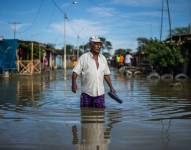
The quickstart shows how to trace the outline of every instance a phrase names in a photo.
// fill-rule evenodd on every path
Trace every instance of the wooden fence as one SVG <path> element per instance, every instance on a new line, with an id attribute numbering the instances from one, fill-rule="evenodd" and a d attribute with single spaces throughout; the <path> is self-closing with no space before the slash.
<path id="1" fill-rule="evenodd" d="M 41 71 L 41 63 L 39 59 L 35 60 L 18 60 L 17 63 L 17 72 L 18 70 L 19 74 L 24 75 L 31 75 L 37 73 L 39 73 L 40 75 Z"/>

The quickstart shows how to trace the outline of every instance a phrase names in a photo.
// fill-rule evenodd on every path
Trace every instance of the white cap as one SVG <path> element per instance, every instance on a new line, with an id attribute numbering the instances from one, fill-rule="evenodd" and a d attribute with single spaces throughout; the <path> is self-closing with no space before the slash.
<path id="1" fill-rule="evenodd" d="M 89 42 L 92 43 L 93 42 L 102 43 L 102 42 L 99 37 L 93 36 L 89 38 Z"/>

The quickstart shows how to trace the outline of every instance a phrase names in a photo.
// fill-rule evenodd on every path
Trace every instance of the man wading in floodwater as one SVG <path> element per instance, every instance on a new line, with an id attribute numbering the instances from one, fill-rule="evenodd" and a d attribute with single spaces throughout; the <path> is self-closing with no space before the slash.
<path id="1" fill-rule="evenodd" d="M 81 75 L 82 76 L 81 81 L 82 91 L 80 101 L 81 99 L 80 106 L 84 107 L 105 108 L 104 91 L 104 87 L 103 80 L 105 79 L 109 87 L 111 92 L 115 92 L 114 87 L 113 89 L 112 83 L 110 77 L 110 71 L 107 62 L 106 58 L 101 54 L 100 55 L 100 50 L 102 46 L 102 43 L 100 39 L 96 37 L 91 37 L 89 41 L 90 46 L 91 50 L 80 57 L 77 64 L 76 65 L 73 70 L 72 79 L 72 92 L 76 93 L 77 89 L 77 84 L 76 82 L 77 76 Z"/>

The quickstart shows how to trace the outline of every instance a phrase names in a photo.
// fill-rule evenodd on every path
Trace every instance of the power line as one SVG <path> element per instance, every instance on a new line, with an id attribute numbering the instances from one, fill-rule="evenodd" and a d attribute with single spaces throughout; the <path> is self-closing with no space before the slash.
<path id="1" fill-rule="evenodd" d="M 52 8 L 52 12 L 50 14 L 49 21 L 47 22 L 47 26 L 44 28 L 48 28 L 51 23 L 53 22 L 53 18 L 55 18 L 54 15 L 55 17 L 55 12 L 54 8 L 56 7 Z"/>
<path id="2" fill-rule="evenodd" d="M 17 32 L 20 33 L 24 33 L 31 29 L 34 24 L 40 13 L 40 11 L 43 5 L 44 0 L 41 0 L 40 5 L 38 9 L 36 14 L 33 19 L 31 25 L 21 32 Z"/>
<path id="3" fill-rule="evenodd" d="M 53 3 L 56 7 L 64 16 L 64 78 L 66 81 L 66 73 L 67 75 L 66 71 L 67 67 L 66 62 L 66 20 L 68 20 L 68 18 L 66 14 L 66 9 L 65 11 L 63 10 L 62 9 L 56 2 L 55 0 L 52 0 Z M 73 0 L 72 4 L 76 4 L 75 0 L 74 2 Z"/>
<path id="4" fill-rule="evenodd" d="M 64 15 L 65 15 L 65 13 L 62 9 L 56 2 L 55 0 L 52 0 L 53 3 L 58 10 Z"/>
<path id="5" fill-rule="evenodd" d="M 166 0 L 168 12 L 168 16 L 169 26 L 170 40 L 171 42 L 172 40 L 172 35 L 171 22 L 171 18 L 169 4 L 169 0 Z"/>
<path id="6" fill-rule="evenodd" d="M 169 4 L 169 0 L 165 0 L 166 2 L 167 12 L 168 16 L 169 30 L 170 41 L 172 41 L 172 32 L 171 25 L 172 27 L 171 22 L 171 18 Z M 163 18 L 164 14 L 163 16 L 164 10 L 164 0 L 162 0 L 162 4 L 161 17 L 160 33 L 160 42 L 162 39 L 163 25 Z"/>

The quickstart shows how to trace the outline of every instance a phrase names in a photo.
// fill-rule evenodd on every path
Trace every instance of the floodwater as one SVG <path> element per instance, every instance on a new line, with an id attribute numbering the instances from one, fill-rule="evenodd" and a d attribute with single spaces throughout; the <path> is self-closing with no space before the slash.
<path id="1" fill-rule="evenodd" d="M 119 104 L 106 95 L 106 107 L 104 110 L 98 109 L 79 109 L 79 103 L 80 92 L 73 94 L 70 89 L 71 85 L 70 75 L 72 70 L 68 71 L 68 76 L 65 82 L 62 71 L 50 72 L 43 75 L 12 77 L 11 79 L 1 78 L 0 81 L 0 150 L 53 150 L 71 150 L 75 149 L 92 150 L 187 150 L 191 149 L 191 81 L 183 82 L 182 86 L 174 87 L 170 87 L 171 82 L 157 81 L 150 81 L 145 78 L 128 79 L 121 75 L 119 75 L 117 71 L 113 69 L 111 77 L 116 90 L 123 100 L 123 104 Z M 108 91 L 107 86 L 105 91 Z"/>

